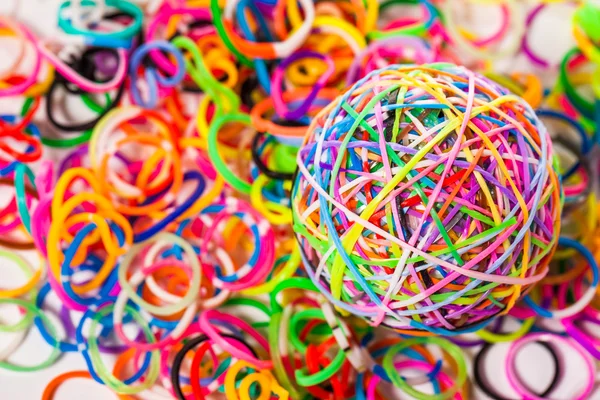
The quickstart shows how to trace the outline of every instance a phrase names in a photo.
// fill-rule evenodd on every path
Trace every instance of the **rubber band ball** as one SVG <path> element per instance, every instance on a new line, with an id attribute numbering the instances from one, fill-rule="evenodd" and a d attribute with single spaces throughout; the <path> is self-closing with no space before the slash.
<path id="1" fill-rule="evenodd" d="M 463 67 L 440 63 L 420 66 L 394 65 L 370 73 L 321 111 L 313 120 L 297 156 L 298 167 L 292 193 L 293 226 L 307 274 L 341 314 L 363 317 L 374 326 L 383 325 L 409 335 L 437 334 L 450 335 L 480 330 L 496 316 L 506 314 L 522 296 L 547 274 L 549 262 L 557 246 L 563 197 L 549 134 L 532 109 L 524 100 L 496 83 Z"/>

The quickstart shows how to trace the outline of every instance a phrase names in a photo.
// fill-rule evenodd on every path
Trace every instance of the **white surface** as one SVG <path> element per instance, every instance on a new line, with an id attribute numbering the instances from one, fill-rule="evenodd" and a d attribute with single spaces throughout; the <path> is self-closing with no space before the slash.
<path id="1" fill-rule="evenodd" d="M 35 373 L 16 373 L 0 370 L 0 400 L 30 400 L 39 399 L 46 384 L 55 376 L 62 372 L 78 369 L 87 369 L 83 359 L 79 354 L 68 354 L 63 357 L 51 368 Z M 534 26 L 536 30 L 532 42 L 535 49 L 542 48 L 551 61 L 558 62 L 567 49 L 573 44 L 570 32 L 570 17 L 573 7 L 568 5 L 552 5 L 540 15 Z M 11 15 L 25 23 L 38 35 L 46 35 L 55 32 L 57 0 L 0 0 L 0 14 Z M 540 389 L 546 386 L 551 376 L 551 360 L 547 352 L 538 346 L 529 346 L 518 356 L 519 370 L 533 389 Z M 563 400 L 570 399 L 584 384 L 583 362 L 568 348 L 563 357 L 565 366 L 562 382 L 551 398 Z M 94 382 L 79 379 L 68 382 L 57 393 L 56 400 L 104 400 L 117 398 L 114 394 Z M 486 375 L 499 383 L 494 387 L 507 398 L 515 399 L 519 397 L 510 390 L 503 371 L 505 354 L 508 344 L 496 345 L 489 353 L 485 363 Z M 15 362 L 32 363 L 48 354 L 49 349 L 33 328 L 22 347 L 10 360 Z M 522 55 L 515 59 L 505 60 L 498 65 L 504 70 L 535 71 Z M 483 27 L 482 31 L 491 31 L 498 25 L 493 13 L 486 13 L 470 19 L 477 22 L 469 27 Z M 0 279 L 20 279 L 10 266 L 0 263 Z M 0 101 L 0 109 L 2 113 L 15 112 L 15 104 L 5 101 Z M 471 398 L 476 399 L 486 399 L 484 395 L 475 388 Z M 545 81 L 552 84 L 555 75 L 551 73 L 545 73 Z M 8 341 L 8 336 L 0 336 L 0 350 Z M 10 313 L 0 308 L 0 315 L 4 320 Z M 597 389 L 591 398 L 600 400 L 600 393 Z M 37 115 L 37 120 L 43 119 L 43 111 Z M 472 359 L 469 355 L 467 361 L 471 369 Z"/>

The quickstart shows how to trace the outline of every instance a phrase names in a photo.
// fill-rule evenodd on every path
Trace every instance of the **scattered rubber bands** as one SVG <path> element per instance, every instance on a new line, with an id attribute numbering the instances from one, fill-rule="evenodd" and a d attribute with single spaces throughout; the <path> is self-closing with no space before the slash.
<path id="1" fill-rule="evenodd" d="M 0 183 L 6 195 L 0 199 L 0 256 L 3 270 L 0 285 L 0 374 L 31 374 L 54 365 L 63 357 L 80 361 L 76 370 L 56 374 L 38 394 L 45 400 L 85 396 L 68 382 L 84 379 L 121 399 L 340 399 L 377 400 L 409 397 L 422 400 L 488 398 L 591 398 L 596 382 L 596 361 L 600 359 L 600 204 L 597 198 L 600 91 L 600 8 L 592 1 L 368 0 L 361 1 L 221 0 L 64 0 L 59 3 L 55 33 L 37 36 L 38 28 L 0 15 L 0 39 L 7 55 L 0 65 Z M 571 48 L 558 59 L 537 46 L 536 33 L 553 28 L 545 13 L 559 6 L 571 12 Z M 521 367 L 521 356 L 536 344 L 549 357 L 550 381 L 535 387 Z M 504 343 L 506 354 L 493 371 L 485 360 Z M 475 18 L 482 12 L 498 23 L 481 33 Z M 22 355 L 28 335 L 39 337 L 44 346 Z M 566 370 L 580 370 L 578 384 L 564 385 Z"/>

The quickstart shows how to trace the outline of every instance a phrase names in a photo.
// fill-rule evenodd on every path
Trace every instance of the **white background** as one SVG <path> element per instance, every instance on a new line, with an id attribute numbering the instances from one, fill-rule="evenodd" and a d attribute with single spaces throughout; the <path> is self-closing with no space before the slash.
<path id="1" fill-rule="evenodd" d="M 552 5 L 539 16 L 533 27 L 532 46 L 556 65 L 573 43 L 570 31 L 570 16 L 574 7 L 567 5 Z M 0 370 L 0 400 L 28 400 L 39 399 L 47 383 L 55 376 L 63 372 L 78 369 L 87 369 L 80 354 L 70 354 L 63 357 L 49 369 L 34 373 L 16 373 Z M 52 35 L 56 30 L 56 10 L 60 2 L 56 0 L 0 0 L 0 13 L 11 16 L 26 24 L 36 35 Z M 533 389 L 539 390 L 547 385 L 551 375 L 551 359 L 548 353 L 539 346 L 530 345 L 517 358 L 520 373 Z M 552 399 L 571 399 L 585 384 L 584 364 L 571 350 L 561 348 L 564 363 L 562 383 L 553 393 Z M 103 400 L 117 398 L 109 390 L 89 380 L 76 379 L 68 382 L 59 389 L 55 400 Z M 502 344 L 496 346 L 489 352 L 485 362 L 486 375 L 496 382 L 494 386 L 506 398 L 515 399 L 519 397 L 509 388 L 503 370 L 505 353 L 508 345 Z M 16 362 L 34 363 L 46 356 L 49 350 L 37 333 L 29 335 L 23 345 L 9 360 Z M 469 26 L 482 32 L 491 31 L 498 26 L 496 9 L 491 5 L 456 17 L 468 19 Z M 523 56 L 500 62 L 496 68 L 502 71 L 531 71 L 541 74 L 549 86 L 555 80 L 555 71 L 538 71 L 526 62 Z M 0 287 L 14 287 L 23 282 L 14 266 L 0 262 Z M 14 316 L 14 310 L 0 307 L 0 321 L 7 324 Z M 2 114 L 16 111 L 14 102 L 7 102 L 5 98 L 0 103 L 0 110 Z M 0 48 L 0 62 L 10 54 L 8 44 L 1 43 Z M 471 393 L 472 399 L 487 399 L 482 393 L 475 389 Z M 9 336 L 0 334 L 0 348 L 7 343 Z M 600 399 L 600 391 L 596 390 L 591 398 Z M 471 369 L 472 356 L 467 354 L 467 363 Z M 37 115 L 37 122 L 44 118 L 43 111 Z M 463 1 L 456 0 L 458 10 Z"/>

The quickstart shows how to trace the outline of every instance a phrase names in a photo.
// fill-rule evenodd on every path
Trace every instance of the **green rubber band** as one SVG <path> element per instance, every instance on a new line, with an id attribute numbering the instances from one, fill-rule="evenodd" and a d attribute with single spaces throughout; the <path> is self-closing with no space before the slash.
<path id="1" fill-rule="evenodd" d="M 222 12 L 217 0 L 211 0 L 210 8 L 211 10 L 211 14 L 213 17 L 213 23 L 220 38 L 228 49 L 232 53 L 234 54 L 241 64 L 247 67 L 254 68 L 253 62 L 240 52 L 233 44 L 225 30 L 222 20 Z"/>
<path id="2" fill-rule="evenodd" d="M 41 370 L 51 366 L 62 354 L 59 348 L 59 342 L 57 339 L 52 347 L 52 351 L 45 361 L 33 366 L 25 366 L 17 365 L 4 361 L 0 361 L 0 369 L 4 369 L 16 372 L 33 372 Z M 20 299 L 0 299 L 0 304 L 14 304 L 26 310 L 29 314 L 33 314 L 40 317 L 43 324 L 47 326 L 50 334 L 54 337 L 58 336 L 56 330 L 50 319 L 39 309 L 32 303 L 28 301 Z"/>
<path id="3" fill-rule="evenodd" d="M 211 124 L 208 139 L 208 151 L 209 157 L 214 166 L 228 184 L 238 191 L 245 194 L 250 194 L 252 185 L 236 176 L 229 168 L 219 153 L 217 136 L 221 127 L 227 123 L 238 122 L 247 125 L 251 125 L 251 120 L 249 115 L 241 113 L 232 113 L 218 116 Z"/>
<path id="4" fill-rule="evenodd" d="M 461 348 L 448 340 L 437 337 L 417 337 L 404 340 L 390 348 L 386 353 L 381 364 L 394 385 L 413 397 L 419 400 L 444 400 L 453 396 L 465 383 L 467 376 L 465 360 Z M 417 390 L 407 383 L 399 374 L 394 365 L 394 359 L 395 355 L 412 346 L 417 345 L 426 345 L 433 344 L 438 346 L 455 360 L 458 369 L 456 378 L 452 387 L 442 393 L 433 395 L 423 393 Z"/>
<path id="5" fill-rule="evenodd" d="M 579 48 L 572 48 L 565 56 L 561 62 L 559 76 L 559 81 L 567 97 L 578 111 L 586 118 L 593 120 L 595 116 L 595 107 L 594 103 L 587 100 L 579 94 L 569 80 L 568 77 L 569 72 L 567 71 L 568 63 L 574 56 L 580 53 Z"/>
<path id="6" fill-rule="evenodd" d="M 296 370 L 295 375 L 297 383 L 302 386 L 313 386 L 321 383 L 332 377 L 335 373 L 339 371 L 346 359 L 345 351 L 340 348 L 331 363 L 316 373 L 309 375 L 303 370 Z M 290 321 L 289 339 L 293 347 L 302 354 L 306 354 L 307 346 L 299 339 L 297 326 L 302 320 L 313 319 L 320 319 L 326 324 L 327 322 L 321 309 L 314 308 L 303 310 L 293 315 Z M 331 335 L 331 328 L 328 327 Z"/>
<path id="7" fill-rule="evenodd" d="M 25 175 L 27 177 L 37 193 L 37 191 L 34 181 L 35 177 L 32 170 L 26 165 L 22 163 L 17 163 L 15 170 L 14 186 L 15 187 L 17 207 L 21 221 L 27 231 L 31 234 L 31 219 L 29 211 L 27 207 L 25 184 Z"/>
<path id="8" fill-rule="evenodd" d="M 160 369 L 160 355 L 159 350 L 155 350 L 151 351 L 151 360 L 149 369 L 141 384 L 136 386 L 130 386 L 113 376 L 105 366 L 101 357 L 97 340 L 98 338 L 95 334 L 101 319 L 111 313 L 114 308 L 115 304 L 109 304 L 97 311 L 92 319 L 89 330 L 88 347 L 89 354 L 95 371 L 108 387 L 118 393 L 125 394 L 137 394 L 152 387 L 158 378 Z M 148 344 L 155 343 L 155 337 L 147 323 L 139 312 L 131 306 L 126 305 L 125 309 L 134 319 L 139 326 L 141 326 L 146 340 Z"/>
<path id="9" fill-rule="evenodd" d="M 143 12 L 140 7 L 125 0 L 103 0 L 107 6 L 114 7 L 127 14 L 133 17 L 134 23 L 128 26 L 124 29 L 120 31 L 112 32 L 94 31 L 81 29 L 74 26 L 69 19 L 65 18 L 63 10 L 71 6 L 71 1 L 65 1 L 59 6 L 58 21 L 58 25 L 66 34 L 81 35 L 93 38 L 120 39 L 128 40 L 133 38 L 142 28 L 142 22 L 144 18 Z M 81 0 L 81 6 L 95 6 L 99 0 Z"/>
<path id="10" fill-rule="evenodd" d="M 293 277 L 278 284 L 273 290 L 270 295 L 270 303 L 273 314 L 277 312 L 281 312 L 283 308 L 277 301 L 277 296 L 283 291 L 289 289 L 298 289 L 312 291 L 318 293 L 318 291 L 314 284 L 309 278 L 299 277 Z"/>
<path id="11" fill-rule="evenodd" d="M 289 341 L 285 340 L 286 338 L 282 341 L 281 334 L 282 330 L 281 328 L 283 321 L 283 312 L 279 311 L 271 316 L 268 328 L 268 339 L 272 357 L 275 376 L 280 384 L 289 392 L 290 398 L 299 399 L 305 394 L 291 380 L 284 366 L 280 350 L 280 344 L 289 347 Z M 291 353 L 289 348 L 285 350 L 287 354 Z"/>

